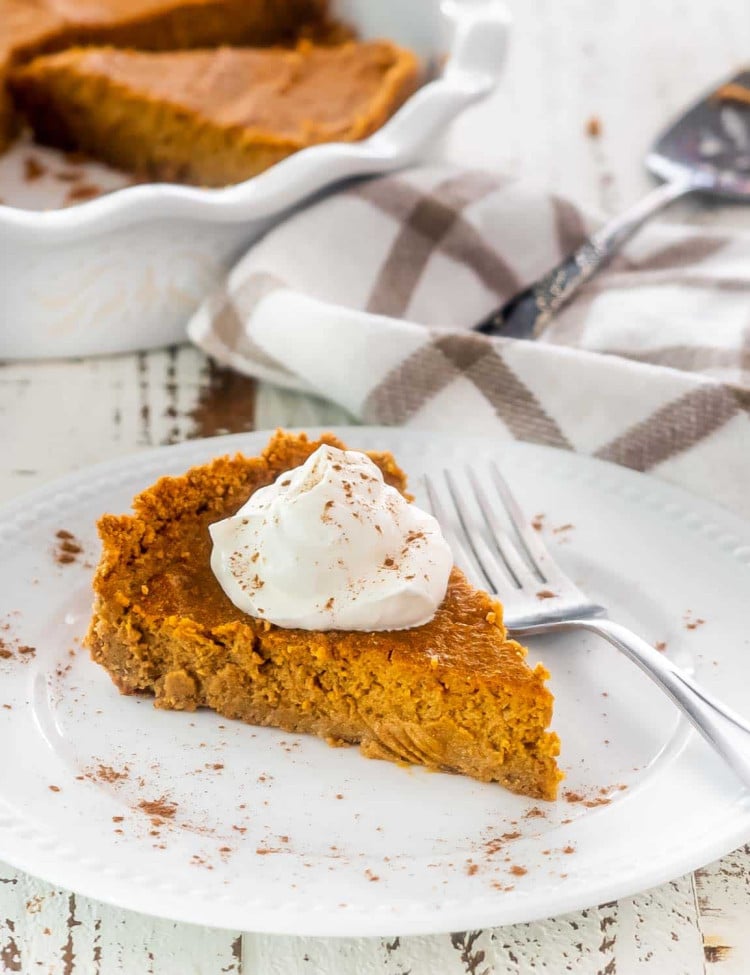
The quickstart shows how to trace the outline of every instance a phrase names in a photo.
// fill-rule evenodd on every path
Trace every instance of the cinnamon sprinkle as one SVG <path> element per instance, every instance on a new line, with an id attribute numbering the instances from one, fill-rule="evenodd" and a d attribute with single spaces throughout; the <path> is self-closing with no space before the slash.
<path id="1" fill-rule="evenodd" d="M 142 800 L 137 806 L 145 813 L 150 816 L 154 816 L 166 819 L 171 819 L 175 816 L 178 806 L 177 804 L 168 800 L 164 796 L 158 799 L 152 800 Z"/>
<path id="2" fill-rule="evenodd" d="M 55 548 L 54 555 L 57 563 L 63 565 L 72 563 L 76 561 L 77 556 L 81 554 L 83 550 L 80 544 L 72 533 L 64 529 L 60 529 L 56 533 L 57 542 Z"/>
<path id="3" fill-rule="evenodd" d="M 602 125 L 600 119 L 596 116 L 591 116 L 586 123 L 586 135 L 590 138 L 596 139 L 600 137 L 602 130 Z"/>
<path id="4" fill-rule="evenodd" d="M 27 182 L 34 182 L 47 173 L 47 169 L 36 156 L 30 155 L 24 158 L 24 180 Z"/>
<path id="5" fill-rule="evenodd" d="M 102 188 L 92 183 L 82 182 L 71 187 L 65 197 L 65 204 L 71 204 L 77 202 L 81 202 L 95 198 L 101 195 L 103 191 Z"/>
<path id="6" fill-rule="evenodd" d="M 536 806 L 531 808 L 528 812 L 524 814 L 524 818 L 546 818 L 546 813 L 539 807 Z"/>
<path id="7" fill-rule="evenodd" d="M 125 766 L 121 771 L 102 763 L 92 768 L 85 770 L 85 779 L 96 782 L 102 782 L 110 784 L 118 782 L 127 779 L 130 773 L 129 767 Z"/>

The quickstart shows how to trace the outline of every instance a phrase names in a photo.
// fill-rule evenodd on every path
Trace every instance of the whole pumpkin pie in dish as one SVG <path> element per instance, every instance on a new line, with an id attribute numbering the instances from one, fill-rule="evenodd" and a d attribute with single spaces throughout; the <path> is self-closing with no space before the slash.
<path id="1" fill-rule="evenodd" d="M 113 165 L 152 179 L 221 186 L 247 179 L 300 149 L 324 142 L 361 140 L 381 126 L 417 87 L 419 72 L 416 56 L 388 41 L 351 42 L 331 47 L 301 41 L 295 49 L 224 48 L 174 53 L 154 53 L 108 48 L 78 48 L 39 58 L 11 73 L 10 90 L 39 140 L 65 149 L 80 148 Z"/>
<path id="2" fill-rule="evenodd" d="M 164 478 L 134 499 L 134 515 L 104 515 L 98 524 L 104 550 L 94 580 L 96 600 L 87 642 L 94 660 L 103 666 L 123 693 L 153 693 L 157 707 L 180 710 L 210 707 L 228 718 L 322 736 L 332 743 L 358 743 L 364 755 L 466 774 L 536 798 L 554 799 L 560 777 L 556 762 L 560 741 L 549 729 L 554 699 L 545 685 L 546 670 L 525 664 L 526 650 L 506 635 L 499 602 L 471 586 L 446 553 L 444 597 L 428 620 L 404 629 L 343 629 L 327 593 L 326 569 L 313 570 L 310 550 L 301 545 L 298 557 L 283 563 L 283 552 L 266 551 L 262 560 L 252 545 L 241 545 L 225 560 L 219 541 L 230 531 L 257 531 L 292 533 L 291 522 L 278 527 L 278 510 L 266 498 L 294 481 L 300 491 L 294 503 L 308 504 L 317 483 L 307 467 L 319 456 L 345 447 L 330 434 L 317 441 L 278 431 L 259 457 L 223 457 L 180 476 Z M 316 629 L 278 625 L 261 616 L 276 600 L 273 586 L 299 578 L 316 583 L 323 594 L 313 612 L 338 628 Z M 378 475 L 357 475 L 397 497 L 401 509 L 409 509 L 405 475 L 389 453 L 372 453 L 361 459 Z M 400 558 L 407 568 L 409 542 L 418 547 L 428 528 L 409 531 L 404 549 L 374 566 L 372 591 L 360 588 L 349 601 L 350 609 L 362 597 L 372 611 L 372 595 Z M 238 558 L 251 567 L 268 562 L 263 579 L 248 574 L 237 597 L 219 569 L 236 567 Z M 323 504 L 321 532 L 328 518 L 342 517 L 333 501 Z M 246 597 L 254 602 L 256 616 L 241 611 L 236 604 Z M 352 480 L 343 480 L 345 493 L 352 489 Z M 293 596 L 305 587 L 289 584 Z M 256 514 L 243 516 L 255 502 Z M 374 594 L 387 593 L 389 582 Z"/>
<path id="3" fill-rule="evenodd" d="M 327 0 L 0 0 L 0 148 L 12 138 L 17 126 L 17 118 L 4 81 L 10 70 L 37 55 L 79 45 L 104 44 L 148 50 L 171 50 L 229 44 L 263 45 L 291 41 L 303 28 L 325 23 Z"/>

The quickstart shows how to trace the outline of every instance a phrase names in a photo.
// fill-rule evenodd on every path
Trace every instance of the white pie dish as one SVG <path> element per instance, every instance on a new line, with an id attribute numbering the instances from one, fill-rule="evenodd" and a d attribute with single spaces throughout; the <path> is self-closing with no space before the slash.
<path id="1" fill-rule="evenodd" d="M 130 185 L 76 206 L 46 210 L 0 205 L 0 358 L 29 358 L 105 354 L 159 346 L 184 340 L 185 320 L 235 257 L 285 210 L 334 182 L 354 176 L 389 172 L 417 159 L 431 141 L 463 108 L 491 92 L 498 82 L 508 31 L 508 15 L 500 0 L 377 0 L 338 0 L 334 8 L 365 37 L 386 36 L 414 49 L 436 77 L 414 94 L 387 124 L 367 140 L 355 144 L 331 143 L 303 150 L 247 182 L 216 190 L 166 184 Z M 0 198 L 9 199 L 20 186 L 8 186 L 0 166 Z"/>

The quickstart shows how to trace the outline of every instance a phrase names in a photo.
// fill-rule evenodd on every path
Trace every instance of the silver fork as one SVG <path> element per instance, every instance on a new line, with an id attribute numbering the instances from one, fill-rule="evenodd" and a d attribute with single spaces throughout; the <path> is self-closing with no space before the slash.
<path id="1" fill-rule="evenodd" d="M 602 636 L 635 663 L 670 697 L 694 726 L 733 769 L 745 786 L 750 788 L 750 724 L 703 688 L 662 654 L 624 626 L 605 618 L 606 609 L 595 603 L 571 581 L 556 564 L 535 529 L 528 523 L 495 463 L 490 465 L 482 478 L 475 468 L 467 467 L 461 476 L 445 471 L 442 485 L 436 478 L 424 477 L 431 508 L 453 550 L 456 563 L 474 584 L 496 595 L 503 594 L 505 625 L 514 637 L 582 629 Z M 505 529 L 506 519 L 513 529 Z"/>

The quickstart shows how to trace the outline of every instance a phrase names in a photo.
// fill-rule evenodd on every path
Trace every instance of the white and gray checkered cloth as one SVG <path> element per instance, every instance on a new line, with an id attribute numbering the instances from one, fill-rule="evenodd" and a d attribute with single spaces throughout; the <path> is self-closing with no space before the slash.
<path id="1" fill-rule="evenodd" d="M 255 244 L 229 274 L 223 287 L 199 308 L 188 327 L 191 339 L 218 362 L 248 375 L 335 401 L 361 421 L 512 437 L 590 454 L 668 479 L 750 516 L 750 235 L 664 225 L 647 227 L 610 266 L 591 281 L 536 341 L 486 338 L 468 328 L 552 267 L 591 231 L 590 221 L 568 202 L 488 173 L 424 166 L 395 175 L 354 183 L 294 214 Z"/>

